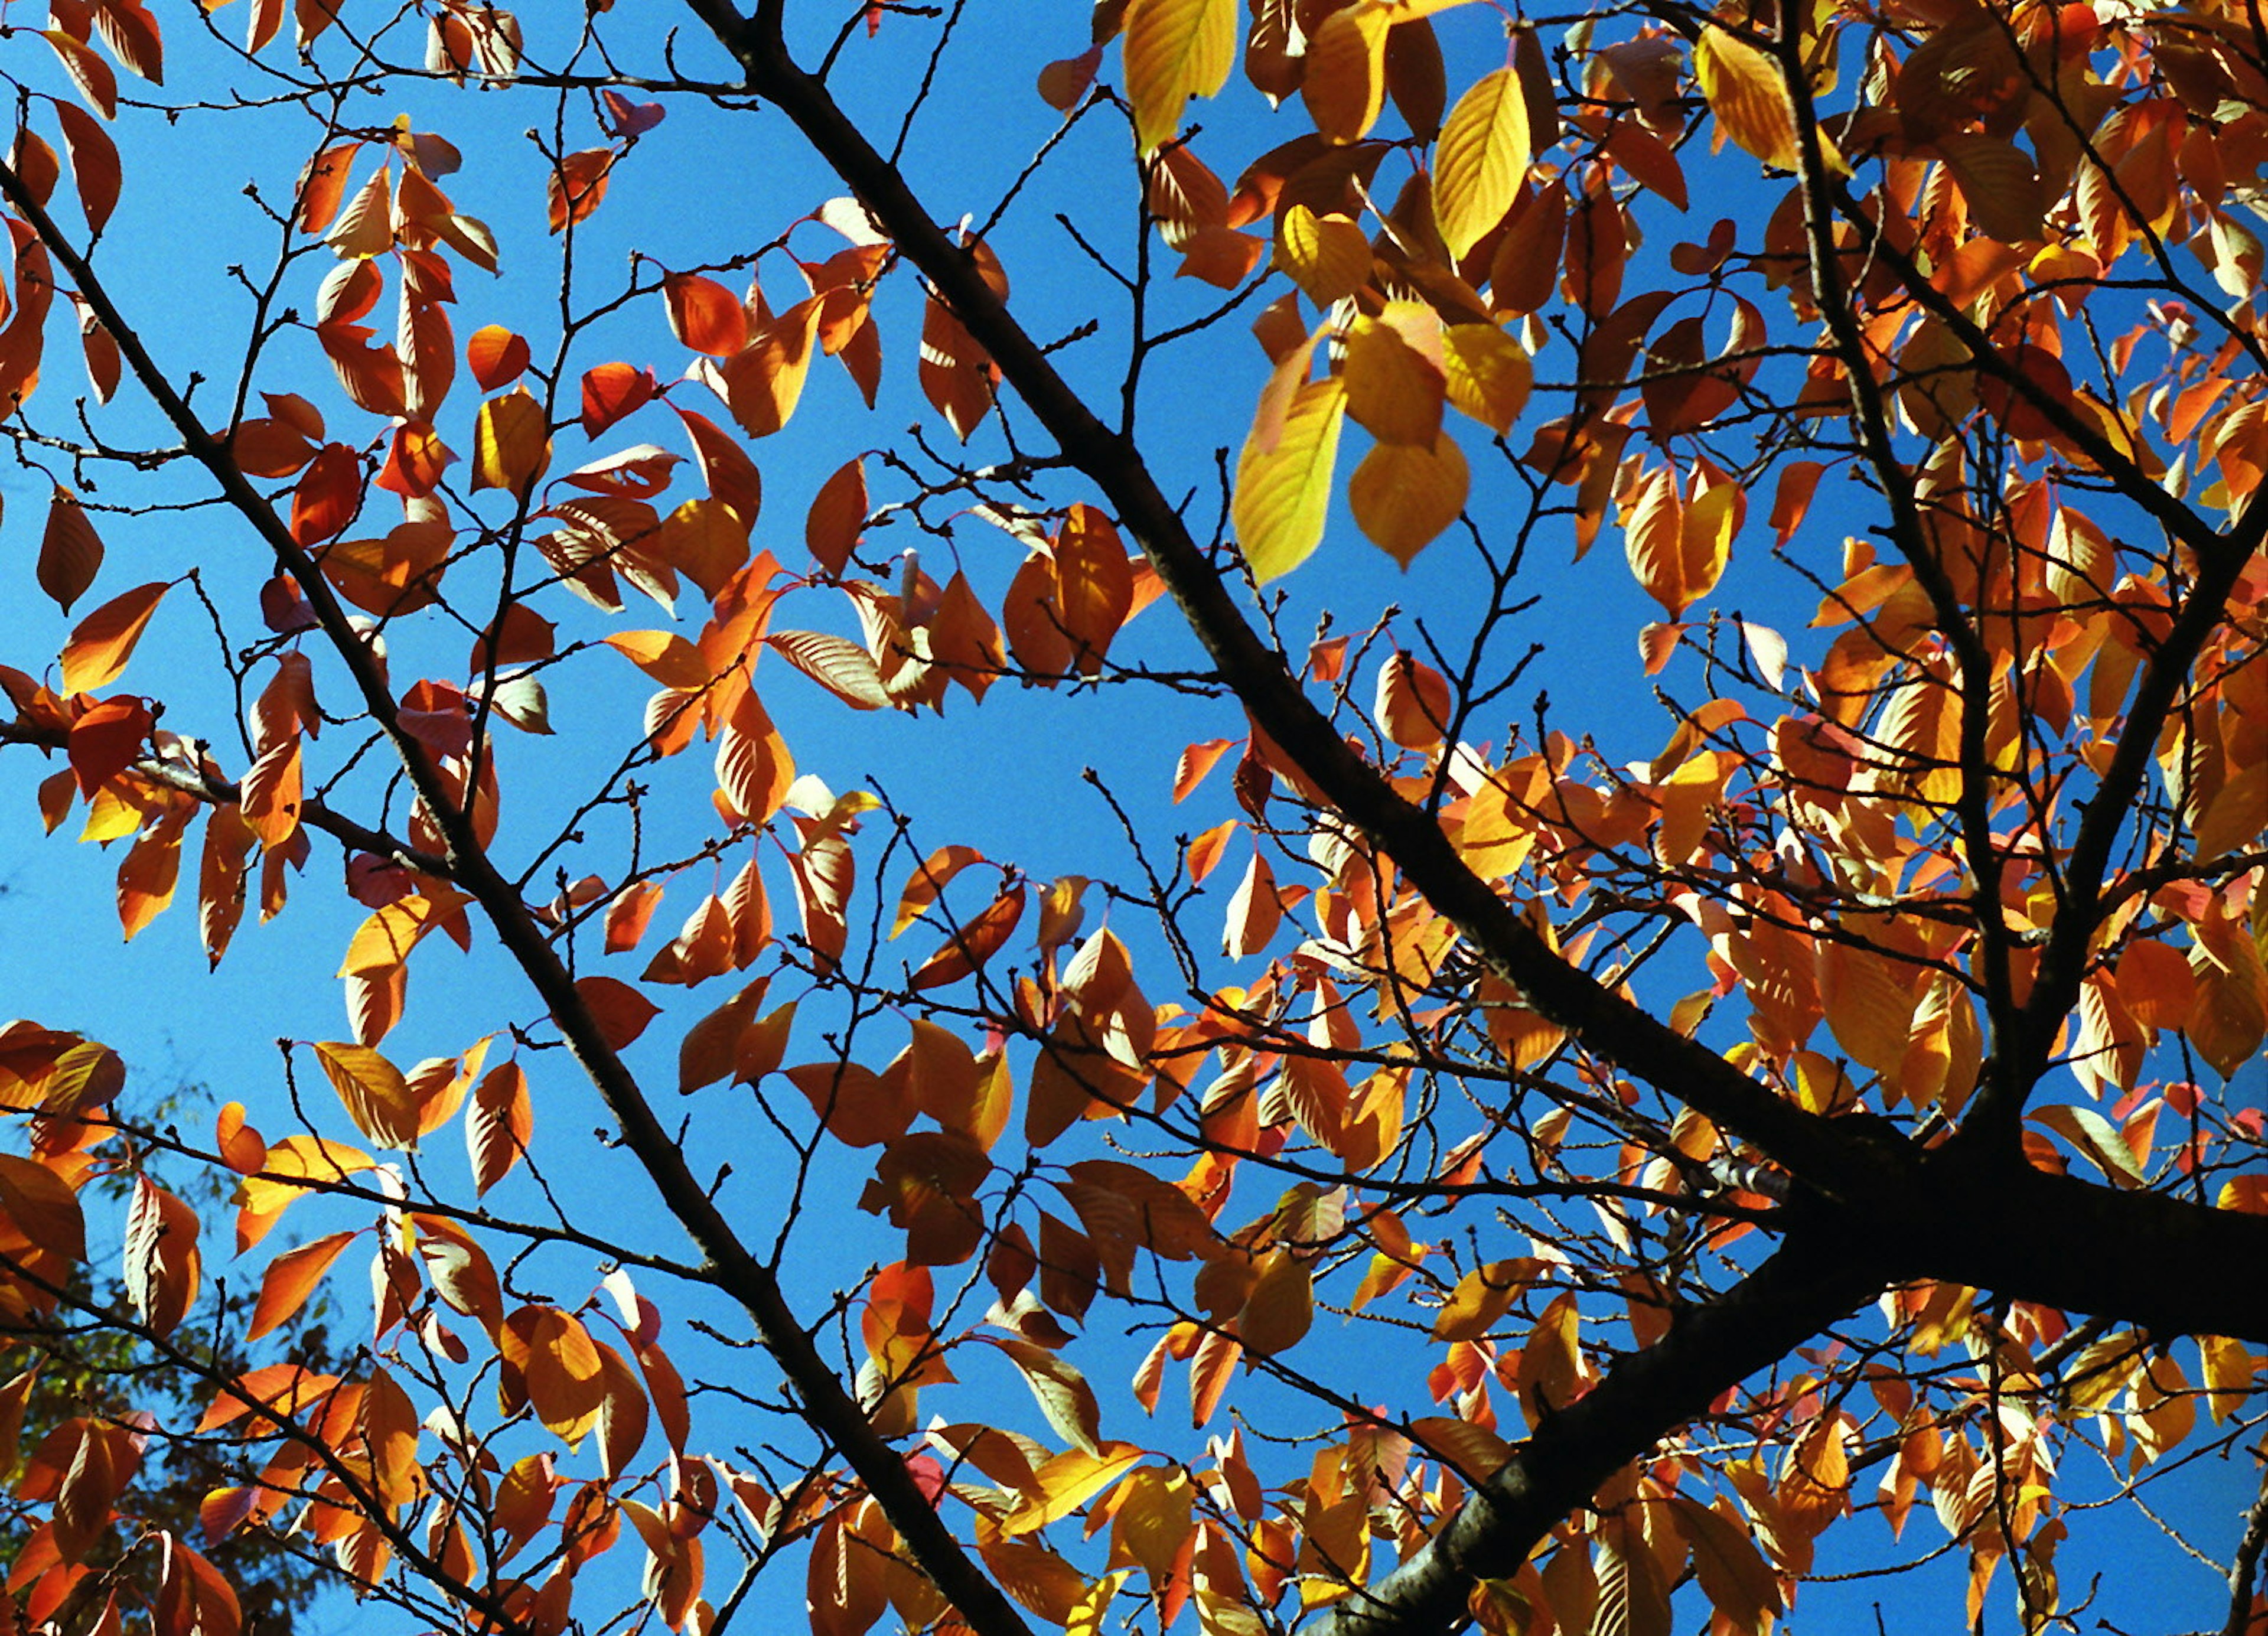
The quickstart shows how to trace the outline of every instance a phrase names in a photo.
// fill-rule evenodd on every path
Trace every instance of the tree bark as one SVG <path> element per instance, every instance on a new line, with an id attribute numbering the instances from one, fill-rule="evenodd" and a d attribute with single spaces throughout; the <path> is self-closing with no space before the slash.
<path id="1" fill-rule="evenodd" d="M 1684 1312 L 1661 1340 L 1616 1364 L 1592 1391 L 1543 1421 L 1507 1462 L 1425 1545 L 1381 1579 L 1334 1606 L 1315 1636 L 1438 1636 L 1467 1623 L 1469 1594 L 1476 1580 L 1511 1577 L 1560 1520 L 1582 1506 L 1615 1471 L 1646 1455 L 1675 1429 L 1697 1417 L 1728 1387 L 1770 1366 L 1874 1295 L 1881 1287 L 1870 1260 L 1830 1235 L 1808 1234 L 1793 1239 L 1714 1301 Z"/>

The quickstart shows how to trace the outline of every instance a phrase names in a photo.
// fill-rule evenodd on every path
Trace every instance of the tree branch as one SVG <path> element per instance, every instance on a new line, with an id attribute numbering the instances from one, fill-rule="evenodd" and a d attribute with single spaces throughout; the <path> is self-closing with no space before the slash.
<path id="1" fill-rule="evenodd" d="M 0 192 L 40 236 L 122 349 L 129 368 L 218 487 L 297 584 L 354 682 L 373 720 L 390 740 L 415 789 L 446 841 L 451 878 L 480 905 L 496 934 L 541 1000 L 671 1212 L 708 1259 L 712 1284 L 742 1307 L 800 1399 L 807 1423 L 839 1451 L 880 1504 L 923 1569 L 981 1636 L 1030 1636 L 1019 1611 L 974 1563 L 918 1486 L 900 1455 L 877 1432 L 792 1312 L 773 1269 L 753 1256 L 707 1192 L 576 990 L 569 971 L 517 892 L 485 853 L 468 813 L 452 799 L 432 759 L 401 724 L 385 675 L 319 568 L 173 387 L 92 269 L 11 167 L 0 164 Z"/>
<path id="2" fill-rule="evenodd" d="M 2206 1332 L 2268 1339 L 2268 1294 L 2228 1275 L 2231 1267 L 2268 1264 L 2268 1219 L 2216 1210 L 2149 1192 L 2123 1192 L 2035 1170 L 2012 1155 L 1996 1163 L 1959 1144 L 1925 1156 L 1883 1121 L 1823 1118 L 1800 1109 L 1560 957 L 1460 858 L 1434 817 L 1406 800 L 1343 739 L 1246 620 L 1131 444 L 1099 421 L 906 183 L 778 39 L 715 0 L 687 1 L 744 67 L 751 91 L 777 105 L 858 197 L 982 345 L 1070 462 L 1095 483 L 1139 543 L 1217 667 L 1260 726 L 1341 814 L 1365 833 L 1534 1009 L 1575 1035 L 1588 1050 L 1749 1140 L 1821 1200 L 1840 1208 L 1854 1243 L 1881 1234 L 1911 1235 L 1905 1273 L 1955 1279 L 2082 1313 L 2116 1315 L 2164 1333 Z"/>
<path id="3" fill-rule="evenodd" d="M 1426 1544 L 1379 1581 L 1336 1605 L 1315 1636 L 1436 1636 L 1463 1625 L 1474 1580 L 1511 1577 L 1559 1521 L 1585 1503 L 1616 1470 L 1643 1455 L 1734 1385 L 1763 1369 L 1870 1298 L 1881 1286 L 1880 1271 L 1861 1249 L 1833 1234 L 1797 1235 L 1715 1301 L 1683 1313 L 1663 1339 L 1616 1364 L 1591 1392 L 1543 1421 L 1509 1462 L 1471 1495 L 1459 1514 Z"/>

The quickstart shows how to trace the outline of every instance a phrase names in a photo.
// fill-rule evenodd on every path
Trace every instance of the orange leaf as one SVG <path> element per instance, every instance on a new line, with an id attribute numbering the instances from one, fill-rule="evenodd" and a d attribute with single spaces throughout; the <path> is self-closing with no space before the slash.
<path id="1" fill-rule="evenodd" d="M 525 1073 L 516 1061 L 506 1061 L 488 1071 L 475 1090 L 466 1120 L 466 1137 L 477 1193 L 483 1194 L 510 1171 L 527 1148 L 532 1134 L 532 1112 Z"/>
<path id="2" fill-rule="evenodd" d="M 742 695 L 718 741 L 716 770 L 719 792 L 740 822 L 765 824 L 779 811 L 795 778 L 795 762 L 752 688 Z"/>
<path id="3" fill-rule="evenodd" d="M 359 1234 L 357 1230 L 334 1234 L 299 1247 L 277 1257 L 266 1270 L 246 1340 L 256 1340 L 289 1321 L 300 1309 L 338 1256 Z"/>
<path id="4" fill-rule="evenodd" d="M 1055 607 L 1064 633 L 1074 645 L 1073 665 L 1082 674 L 1097 675 L 1113 637 L 1132 612 L 1133 581 L 1124 547 L 1107 516 L 1081 502 L 1071 507 L 1054 549 Z"/>
<path id="5" fill-rule="evenodd" d="M 563 156 L 549 178 L 548 218 L 550 231 L 556 233 L 586 218 L 604 199 L 615 153 L 608 148 L 582 151 Z"/>
<path id="6" fill-rule="evenodd" d="M 859 541 L 869 508 L 863 456 L 843 464 L 822 484 L 806 518 L 806 542 L 813 558 L 829 572 L 839 575 L 844 571 Z"/>
<path id="7" fill-rule="evenodd" d="M 158 605 L 170 587 L 167 582 L 153 582 L 129 590 L 94 610 L 74 629 L 61 655 L 63 689 L 66 694 L 91 692 L 111 684 L 122 672 Z"/>
<path id="8" fill-rule="evenodd" d="M 503 326 L 491 324 L 476 330 L 467 343 L 467 361 L 482 389 L 493 392 L 517 379 L 530 365 L 530 350 L 526 339 Z"/>
<path id="9" fill-rule="evenodd" d="M 1005 888 L 987 908 L 960 929 L 959 934 L 930 956 L 909 980 L 916 991 L 948 984 L 980 968 L 1007 941 L 1020 920 L 1026 901 L 1025 885 L 1020 880 Z"/>
<path id="10" fill-rule="evenodd" d="M 296 735 L 264 752 L 239 782 L 239 809 L 244 822 L 271 853 L 289 840 L 298 827 L 303 792 L 300 741 Z"/>
<path id="11" fill-rule="evenodd" d="M 711 279 L 693 274 L 669 274 L 663 280 L 664 301 L 672 331 L 681 343 L 699 352 L 719 357 L 732 357 L 747 345 L 749 338 L 748 314 L 744 306 L 726 287 Z"/>
<path id="12" fill-rule="evenodd" d="M 608 363 L 593 367 L 583 375 L 581 386 L 581 423 L 587 435 L 594 438 L 659 395 L 659 385 L 652 372 L 622 363 Z"/>

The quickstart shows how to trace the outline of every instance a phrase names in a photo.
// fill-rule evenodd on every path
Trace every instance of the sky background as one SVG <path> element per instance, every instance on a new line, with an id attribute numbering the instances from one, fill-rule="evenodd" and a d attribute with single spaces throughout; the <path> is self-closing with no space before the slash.
<path id="1" fill-rule="evenodd" d="M 125 1053 L 136 1095 L 197 1084 L 276 1130 L 289 1123 L 276 1041 L 345 1037 L 336 962 L 364 911 L 340 892 L 338 849 L 322 840 L 278 923 L 245 925 L 218 972 L 206 973 L 190 890 L 133 945 L 120 947 L 111 880 L 119 853 L 38 834 L 31 791 L 53 768 L 14 749 L 0 761 L 0 1012 L 99 1035 Z M 775 659 L 758 678 L 802 769 L 842 791 L 869 784 L 911 815 L 914 854 L 961 841 L 1034 877 L 1130 873 L 1116 822 L 1079 775 L 1092 765 L 1159 851 L 1232 814 L 1227 764 L 1184 807 L 1169 800 L 1174 756 L 1186 743 L 1243 733 L 1235 710 L 1134 685 L 1081 696 L 998 686 L 978 711 L 956 689 L 943 720 L 848 712 Z M 232 261 L 261 277 L 279 238 L 239 190 L 249 181 L 280 203 L 320 130 L 298 107 L 221 107 L 231 92 L 281 98 L 199 39 L 190 9 L 165 5 L 169 85 L 126 90 L 188 112 L 122 111 L 128 191 L 96 264 L 171 373 L 207 372 L 202 403 L 217 418 L 249 304 L 224 272 Z M 774 118 L 671 99 L 668 116 L 616 170 L 609 199 L 577 239 L 578 290 L 606 290 L 633 248 L 677 269 L 751 251 L 839 189 Z M 542 359 L 556 340 L 559 242 L 543 234 L 545 162 L 522 133 L 563 114 L 571 150 L 603 139 L 582 99 L 395 85 L 350 103 L 347 122 L 382 128 L 399 113 L 458 144 L 466 169 L 441 185 L 503 243 L 503 277 L 460 271 L 457 336 L 498 321 L 526 332 Z M 1086 43 L 1079 8 L 1024 4 L 963 10 L 905 150 L 909 177 L 941 217 L 988 214 L 1005 183 L 1060 124 L 1031 87 L 1036 68 Z M 1613 528 L 1580 564 L 1565 539 L 1542 539 L 1528 560 L 1541 606 L 1513 627 L 1504 652 L 1550 644 L 1511 710 L 1548 688 L 1557 727 L 1594 733 L 1609 760 L 1651 757 L 1674 725 L 1639 673 L 1635 632 L 1660 612 L 1631 580 Z M 1031 330 L 1045 337 L 1099 318 L 1104 332 L 1061 355 L 1074 380 L 1115 396 L 1123 305 L 1053 219 L 1064 211 L 1111 254 L 1131 246 L 1133 165 L 1123 123 L 1093 115 L 1025 188 L 995 237 Z M 794 424 L 755 450 L 767 488 L 755 543 L 799 568 L 808 500 L 850 452 L 894 443 L 914 420 L 948 438 L 913 387 L 916 286 L 900 274 L 883 299 L 885 399 L 870 416 L 838 369 L 818 366 Z M 1212 335 L 1165 352 L 1148 373 L 1141 415 L 1168 492 L 1187 492 L 1202 536 L 1219 503 L 1213 451 L 1238 446 L 1267 362 L 1242 331 L 1256 300 Z M 584 736 L 612 755 L 635 736 L 646 685 L 603 650 L 547 673 L 558 740 L 502 736 L 506 849 L 554 824 L 588 789 Z M 2226 1589 L 2146 1523 L 2126 1513 L 2073 1518 L 2066 1603 L 2091 1571 L 2103 1578 L 2080 1623 L 2139 1632 L 2217 1625 Z M 1301 639 L 1326 605 L 1351 629 L 1394 600 L 1454 644 L 1469 615 L 1469 549 L 1445 538 L 1403 576 L 1339 513 L 1318 556 L 1289 582 L 1281 629 Z M 195 506 L 129 516 L 94 512 L 111 557 L 79 614 L 129 586 L 195 564 L 233 624 L 269 565 L 231 516 Z M 569 1197 L 604 1202 L 628 1237 L 681 1247 L 627 1165 L 586 1139 L 602 1116 L 561 1062 L 534 1056 L 538 1162 Z M 408 1019 L 385 1046 L 397 1063 L 454 1051 L 532 1009 L 498 960 L 434 940 L 412 962 Z M 0 660 L 36 671 L 70 627 L 31 580 L 51 482 L 72 474 L 53 456 L 1 474 Z M 215 740 L 230 772 L 242 770 L 209 623 L 180 590 L 170 596 L 122 685 L 164 694 L 169 727 Z M 1956 1550 L 1911 1577 L 1808 1586 L 1789 1627 L 1815 1636 L 1952 1628 L 1966 1562 Z M 821 1164 L 800 1231 L 827 1251 L 786 1263 L 799 1309 L 816 1314 L 862 1256 L 892 1259 L 897 1236 L 853 1209 L 857 1160 Z M 837 85 L 853 114 L 895 127 L 939 23 L 892 16 L 877 41 L 852 41 Z M 1761 503 L 1714 607 L 1778 626 L 1800 645 L 1814 599 L 1789 575 L 1763 572 Z M 2168 1522 L 2225 1559 L 2255 1478 L 2241 1459 L 2169 1488 Z M 770 1205 L 785 1156 L 753 1120 L 703 1105 L 704 1131 L 752 1212 Z M 869 538 L 873 556 L 915 542 L 940 580 L 954 559 L 995 591 L 1021 555 L 1006 534 L 964 518 L 949 544 L 900 528 Z M 656 771 L 656 844 L 691 846 L 711 831 L 705 745 Z M 615 356 L 672 376 L 683 356 L 651 300 L 621 314 L 578 348 L 576 370 Z M 1947 1543 L 1925 1506 L 1893 1548 L 1872 1519 L 1830 1534 L 1821 1567 L 1837 1574 L 1926 1556 Z M 349 441 L 372 436 L 304 336 L 278 344 L 255 385 L 315 397 Z M 1633 289 L 1670 243 L 1777 201 L 1762 188 L 1711 195 L 1683 221 L 1650 199 Z M 1423 1414 L 1422 1376 L 1319 1333 L 1301 1360 L 1328 1375 L 1334 1345 L 1361 1394 Z M 1231 174 L 1267 115 L 1248 90 L 1204 109 L 1196 151 Z M 1198 659 L 1169 606 L 1159 605 L 1130 628 L 1122 654 L 1171 669 Z M 1477 5 L 1442 19 L 1455 85 L 1503 43 L 1497 16 Z M 682 1025 L 725 997 L 712 984 L 655 1026 L 629 1060 L 666 1085 Z M 460 674 L 463 637 L 403 635 L 394 679 Z M 95 505 L 201 498 L 187 473 L 102 479 Z M 57 325 L 37 417 L 57 427 L 83 382 Z M 130 384 L 96 422 L 114 442 L 166 441 Z M 856 630 L 843 599 L 818 590 L 792 598 L 774 625 Z M 1867 516 L 1828 488 L 1810 523 L 1830 560 Z M 1184 280 L 1156 292 L 1156 326 L 1209 311 L 1221 293 Z M 0 59 L 36 89 L 61 89 L 41 44 L 18 33 Z M 751 1615 L 795 1623 L 802 1576 L 792 1567 L 768 1581 Z M 652 407 L 601 440 L 684 446 L 673 416 Z M 658 62 L 665 7 L 625 17 L 626 61 Z M 646 950 L 667 937 L 709 883 L 697 870 L 671 887 Z M 669 623 L 658 608 L 611 622 L 552 606 L 564 635 Z M 1041 1424 L 1004 1366 L 990 1405 L 1023 1430 Z M 1116 1376 L 1092 1363 L 1108 1430 L 1138 1415 Z M 688 25 L 674 48 L 688 71 L 724 75 L 724 62 Z M 422 1161 L 463 1192 L 461 1145 L 453 1126 Z M 304 308 L 331 259 L 319 253 L 290 269 L 284 287 Z M 443 433 L 468 455 L 472 384 L 461 378 Z M 311 1234 L 364 1219 L 304 1204 L 284 1230 Z M 554 1260 L 552 1295 L 572 1306 L 598 1271 Z M 1265 1386 L 1239 1384 L 1231 1399 L 1263 1426 L 1281 1404 Z M 328 1598 L 308 1629 L 366 1628 L 351 1603 Z M 1474 440 L 1478 515 L 1507 494 Z M 619 858 L 619 835 L 595 829 L 574 873 Z M 841 243 L 816 224 L 796 229 L 795 252 L 815 262 Z M 800 294 L 784 260 L 762 269 L 777 306 Z M 1236 850 L 1210 886 L 1217 917 L 1246 854 Z M 1660 682 L 1692 703 L 1698 676 L 1682 659 Z M 2003 1572 L 1987 1628 L 2014 1628 Z M 885 955 L 917 962 L 930 941 L 917 930 Z M 1156 947 L 1139 920 L 1110 920 L 1141 951 Z M 339 1282 L 351 1312 L 361 1277 L 350 1253 Z M 327 704 L 345 704 L 339 673 L 318 670 Z M 1565 345 L 1538 362 L 1542 377 L 1565 378 Z M 497 1194 L 506 1210 L 531 1202 L 518 1178 Z M 775 858 L 774 914 L 793 915 Z M 681 401 L 719 419 L 722 408 L 689 387 Z M 241 29 L 241 6 L 215 14 L 220 28 Z M 555 470 L 583 457 L 566 436 Z"/>

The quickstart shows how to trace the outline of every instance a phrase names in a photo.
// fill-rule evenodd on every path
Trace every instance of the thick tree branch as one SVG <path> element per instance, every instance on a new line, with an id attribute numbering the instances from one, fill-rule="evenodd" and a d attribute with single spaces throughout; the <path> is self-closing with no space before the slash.
<path id="1" fill-rule="evenodd" d="M 2264 1548 L 2268 1548 L 2268 1478 L 2264 1478 L 2257 1500 L 2245 1514 L 2245 1524 L 2228 1575 L 2230 1598 L 2229 1616 L 2222 1636 L 2252 1636 L 2259 1628 L 2252 1615 L 2258 1597 L 2256 1588 Z"/>
<path id="2" fill-rule="evenodd" d="M 2010 1295 L 2147 1323 L 2162 1332 L 2203 1331 L 2268 1339 L 2268 1291 L 2247 1291 L 2228 1269 L 2268 1263 L 2268 1220 L 2144 1193 L 2120 1192 L 1954 1150 L 1926 1157 L 1876 1121 L 1825 1119 L 1801 1110 L 1556 954 L 1497 893 L 1466 867 L 1434 817 L 1407 801 L 1342 738 L 1246 620 L 1131 444 L 1098 420 L 930 212 L 818 82 L 792 62 L 778 35 L 742 19 L 720 0 L 687 0 L 744 66 L 751 90 L 775 104 L 842 177 L 979 342 L 1070 461 L 1097 484 L 1146 554 L 1220 672 L 1263 729 L 1343 816 L 1366 833 L 1498 974 L 1594 1052 L 1751 1141 L 1815 1194 L 1845 1210 L 1852 1234 L 1915 1233 L 1905 1271 L 1992 1287 Z M 2196 1251 L 2178 1261 L 2152 1248 L 2168 1242 Z M 2037 1213 L 2017 1222 L 2009 1202 L 2020 1199 Z"/>
<path id="3" fill-rule="evenodd" d="M 1541 1423 L 1509 1461 L 1427 1544 L 1379 1581 L 1338 1604 L 1320 1627 L 1320 1636 L 1435 1636 L 1464 1625 L 1473 1581 L 1511 1576 L 1560 1520 L 1586 1503 L 1613 1472 L 1646 1454 L 1732 1386 L 1770 1366 L 1876 1293 L 1881 1276 L 1862 1246 L 1832 1235 L 1799 1234 L 1714 1302 L 1683 1313 L 1663 1339 L 1617 1363 L 1591 1392 Z"/>
<path id="4" fill-rule="evenodd" d="M 905 182 L 817 80 L 794 63 L 779 36 L 747 21 L 719 0 L 687 0 L 747 71 L 749 90 L 776 105 L 860 199 L 980 343 L 1071 462 L 1094 481 L 1140 545 L 1227 683 L 1264 731 L 1340 814 L 1371 838 L 1498 974 L 1519 989 L 1535 1009 L 1617 1065 L 1742 1135 L 1808 1183 L 1833 1196 L 1860 1195 L 1881 1183 L 1876 1167 L 1826 1120 L 1794 1106 L 1561 957 L 1461 859 L 1435 816 L 1404 799 L 1344 739 L 1238 609 L 1220 574 L 1195 542 L 1134 445 L 1098 419 Z"/>
<path id="5" fill-rule="evenodd" d="M 2106 1315 L 2141 1325 L 2162 1340 L 2181 1334 L 2222 1334 L 2258 1344 L 2268 1340 L 2268 1279 L 2246 1275 L 2242 1269 L 2268 1267 L 2268 1215 L 2209 1208 L 2153 1190 L 2123 1190 L 2036 1169 L 2019 1158 L 1997 1154 L 1980 1145 L 1949 1145 L 1931 1156 L 1904 1207 L 1877 1221 L 1874 1231 L 1896 1235 L 1899 1273 L 1955 1281 L 2074 1312 Z"/>

